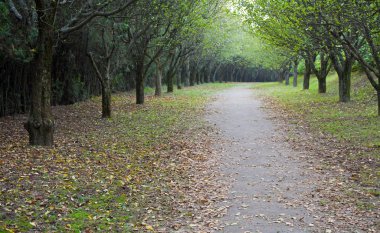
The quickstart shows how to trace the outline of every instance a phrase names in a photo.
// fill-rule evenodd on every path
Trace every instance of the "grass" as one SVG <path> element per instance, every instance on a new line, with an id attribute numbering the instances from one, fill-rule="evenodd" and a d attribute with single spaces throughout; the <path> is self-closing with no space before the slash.
<path id="1" fill-rule="evenodd" d="M 297 124 L 307 124 L 315 133 L 315 135 L 322 134 L 328 135 L 349 146 L 368 149 L 354 151 L 354 153 L 346 156 L 350 158 L 353 163 L 366 159 L 368 163 L 372 163 L 372 170 L 366 166 L 362 166 L 361 171 L 361 182 L 367 185 L 379 185 L 379 169 L 376 165 L 380 158 L 380 119 L 377 115 L 377 104 L 376 93 L 366 78 L 364 74 L 356 72 L 352 76 L 352 82 L 351 101 L 348 103 L 340 103 L 338 95 L 338 82 L 336 74 L 330 74 L 327 78 L 327 93 L 323 94 L 318 94 L 318 83 L 316 78 L 312 77 L 310 84 L 310 90 L 302 90 L 302 83 L 296 88 L 277 83 L 267 83 L 257 84 L 253 87 L 264 95 L 272 99 L 277 107 L 285 110 L 293 117 L 290 123 Z"/>
<path id="2" fill-rule="evenodd" d="M 134 97 L 126 94 L 113 95 L 113 118 L 104 120 L 100 118 L 100 97 L 70 106 L 60 106 L 53 108 L 57 123 L 56 138 L 56 145 L 52 148 L 31 147 L 27 145 L 27 134 L 21 127 L 25 116 L 0 119 L 1 125 L 10 126 L 0 132 L 1 143 L 0 148 L 1 164 L 8 164 L 0 168 L 1 195 L 0 232 L 24 232 L 28 231 L 59 232 L 132 232 L 142 228 L 150 230 L 150 226 L 144 226 L 144 215 L 147 210 L 170 214 L 172 201 L 170 194 L 172 181 L 189 180 L 184 169 L 172 169 L 181 165 L 170 153 L 174 145 L 173 141 L 180 139 L 184 132 L 193 131 L 203 127 L 203 121 L 199 117 L 211 94 L 231 86 L 231 84 L 207 84 L 200 86 L 186 88 L 173 94 L 164 94 L 160 99 L 149 95 L 144 106 L 135 106 Z M 186 143 L 191 147 L 191 136 Z"/>

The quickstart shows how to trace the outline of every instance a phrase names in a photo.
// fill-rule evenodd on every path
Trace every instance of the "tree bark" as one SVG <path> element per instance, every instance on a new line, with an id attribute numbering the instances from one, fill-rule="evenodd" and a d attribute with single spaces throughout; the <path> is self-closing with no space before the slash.
<path id="1" fill-rule="evenodd" d="M 285 81 L 285 85 L 287 85 L 287 87 L 290 83 L 290 75 L 288 70 L 286 70 L 284 71 Z"/>
<path id="2" fill-rule="evenodd" d="M 342 54 L 330 54 L 331 59 L 333 63 L 335 69 L 338 75 L 339 83 L 339 101 L 342 102 L 349 102 L 350 100 L 351 84 L 351 72 L 354 59 L 351 53 L 346 51 L 343 52 L 345 52 L 345 56 L 343 58 Z"/>
<path id="3" fill-rule="evenodd" d="M 106 86 L 102 87 L 102 118 L 110 118 L 111 116 L 111 92 L 110 81 L 105 80 L 105 85 Z"/>
<path id="4" fill-rule="evenodd" d="M 144 104 L 144 96 L 145 98 L 144 89 L 144 81 L 145 77 L 144 76 L 144 71 L 142 63 L 137 66 L 136 73 L 136 104 Z"/>
<path id="5" fill-rule="evenodd" d="M 311 68 L 308 60 L 309 59 L 305 59 L 305 68 L 303 82 L 303 88 L 304 90 L 308 90 L 310 85 Z"/>
<path id="6" fill-rule="evenodd" d="M 317 68 L 314 63 L 314 62 L 310 64 L 311 69 L 312 69 L 317 77 L 318 81 L 318 93 L 326 93 L 327 89 L 326 88 L 326 78 L 331 68 L 331 63 L 328 61 L 330 60 L 328 56 L 323 52 L 322 51 L 319 55 L 320 59 L 320 67 L 318 70 Z"/>
<path id="7" fill-rule="evenodd" d="M 212 76 L 212 80 L 210 81 L 214 83 L 216 80 L 216 75 L 217 75 L 219 70 L 221 66 L 221 64 L 219 64 L 215 69 L 213 75 Z"/>
<path id="8" fill-rule="evenodd" d="M 96 75 L 101 85 L 102 103 L 102 118 L 110 118 L 111 116 L 111 88 L 110 67 L 111 63 L 110 56 L 112 55 L 108 54 L 106 55 L 107 57 L 106 61 L 107 65 L 105 70 L 105 74 L 103 76 L 99 69 L 98 65 L 97 65 L 93 56 L 92 53 L 88 53 L 88 55 L 91 61 L 91 63 L 96 72 Z"/>
<path id="9" fill-rule="evenodd" d="M 110 118 L 111 116 L 111 83 L 110 70 L 111 62 L 110 57 L 112 56 L 108 54 L 107 53 L 107 57 L 109 55 L 109 57 L 106 62 L 107 62 L 106 72 L 105 77 L 103 82 L 102 91 L 102 118 Z"/>
<path id="10" fill-rule="evenodd" d="M 326 85 L 326 76 L 318 78 L 318 93 L 326 93 L 327 90 Z"/>
<path id="11" fill-rule="evenodd" d="M 161 96 L 162 92 L 162 66 L 158 58 L 156 61 L 156 69 L 155 86 L 155 96 Z"/>
<path id="12" fill-rule="evenodd" d="M 350 101 L 351 87 L 351 67 L 345 69 L 344 72 L 339 75 L 339 98 L 340 102 L 348 102 Z"/>
<path id="13" fill-rule="evenodd" d="M 191 59 L 187 58 L 185 64 L 185 78 L 184 85 L 186 86 L 190 86 L 190 74 L 191 76 L 190 67 L 190 60 Z"/>
<path id="14" fill-rule="evenodd" d="M 348 102 L 350 101 L 351 85 L 351 72 L 352 68 L 353 60 L 349 59 L 347 59 L 342 66 L 342 68 L 337 70 L 339 81 L 339 101 L 342 102 Z"/>
<path id="15" fill-rule="evenodd" d="M 206 69 L 203 69 L 203 71 L 201 71 L 200 76 L 200 82 L 201 84 L 205 83 L 206 77 Z"/>
<path id="16" fill-rule="evenodd" d="M 303 88 L 304 90 L 308 90 L 310 85 L 310 77 L 312 72 L 316 73 L 316 76 L 318 72 L 316 72 L 315 66 L 316 52 L 306 51 L 304 55 L 305 64 L 304 79 Z"/>
<path id="17" fill-rule="evenodd" d="M 172 70 L 167 73 L 168 74 L 167 77 L 167 91 L 168 93 L 172 93 L 174 90 L 173 79 L 174 75 Z"/>
<path id="18" fill-rule="evenodd" d="M 190 86 L 194 86 L 195 85 L 196 77 L 196 71 L 192 70 L 191 72 L 190 79 Z"/>
<path id="19" fill-rule="evenodd" d="M 278 72 L 277 70 L 278 76 L 278 82 L 282 84 L 285 78 L 284 73 L 284 72 L 281 68 Z M 258 70 L 255 75 L 256 79 L 259 77 L 259 70 Z"/>
<path id="20" fill-rule="evenodd" d="M 35 72 L 32 76 L 32 81 L 31 97 L 32 99 L 30 112 L 28 120 L 24 125 L 29 134 L 29 142 L 31 145 L 52 146 L 54 142 L 53 138 L 54 126 L 54 121 L 51 106 L 51 80 L 52 62 L 54 39 L 54 22 L 56 5 L 51 3 L 47 3 L 41 0 L 36 0 L 36 8 L 38 16 L 38 27 L 37 52 L 34 58 Z"/>
<path id="21" fill-rule="evenodd" d="M 182 82 L 181 84 L 182 78 L 182 69 L 180 68 L 178 68 L 177 71 L 176 79 L 177 87 L 178 90 L 182 89 Z"/>
<path id="22" fill-rule="evenodd" d="M 197 70 L 196 73 L 196 84 L 199 85 L 200 83 L 200 71 Z"/>
<path id="23" fill-rule="evenodd" d="M 378 107 L 378 115 L 380 118 L 380 90 L 378 90 L 377 93 Z M 380 79 L 379 82 L 380 84 Z"/>
<path id="24" fill-rule="evenodd" d="M 298 66 L 299 62 L 298 59 L 295 59 L 294 63 L 294 67 L 293 82 L 293 87 L 297 87 L 298 83 Z"/>
<path id="25" fill-rule="evenodd" d="M 213 67 L 212 62 L 210 62 L 208 68 L 206 77 L 205 82 L 208 83 L 211 81 L 211 76 Z"/>

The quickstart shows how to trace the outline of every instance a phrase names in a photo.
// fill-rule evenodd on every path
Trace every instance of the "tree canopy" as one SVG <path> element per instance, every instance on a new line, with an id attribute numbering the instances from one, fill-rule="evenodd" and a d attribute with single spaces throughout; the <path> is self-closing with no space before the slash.
<path id="1" fill-rule="evenodd" d="M 155 1 L 142 0 L 82 1 L 50 1 L 46 0 L 20 1 L 9 0 L 0 4 L 0 60 L 4 81 L 1 87 L 4 97 L 0 101 L 2 115 L 30 110 L 30 117 L 26 125 L 31 137 L 31 143 L 52 145 L 53 141 L 54 121 L 51 112 L 51 104 L 63 104 L 72 103 L 101 93 L 103 97 L 103 117 L 111 117 L 111 91 L 136 89 L 136 104 L 143 104 L 146 86 L 156 86 L 156 96 L 161 94 L 161 82 L 166 84 L 168 92 L 174 92 L 174 82 L 179 87 L 215 81 L 285 81 L 289 85 L 289 77 L 293 75 L 293 85 L 297 87 L 298 66 L 301 62 L 305 66 L 303 88 L 307 90 L 311 73 L 315 73 L 319 82 L 319 93 L 326 93 L 326 77 L 332 66 L 339 76 L 339 101 L 346 102 L 350 100 L 351 73 L 353 65 L 358 64 L 365 73 L 374 89 L 379 93 L 380 64 L 379 1 L 355 0 L 333 1 L 265 0 L 191 0 L 179 1 L 175 0 Z"/>

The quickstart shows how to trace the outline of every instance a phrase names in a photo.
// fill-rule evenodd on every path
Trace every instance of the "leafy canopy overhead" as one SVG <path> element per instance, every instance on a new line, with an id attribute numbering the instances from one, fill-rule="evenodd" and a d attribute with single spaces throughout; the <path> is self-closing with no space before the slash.
<path id="1" fill-rule="evenodd" d="M 231 0 L 213 19 L 212 23 L 209 25 L 204 34 L 203 43 L 203 49 L 205 54 L 212 54 L 218 60 L 223 63 L 235 63 L 238 57 L 239 62 L 245 61 L 241 64 L 248 68 L 255 67 L 272 68 L 276 69 L 281 67 L 285 59 L 285 50 L 270 45 L 252 33 L 252 32 L 243 21 L 244 17 L 240 12 L 236 11 L 237 8 Z"/>

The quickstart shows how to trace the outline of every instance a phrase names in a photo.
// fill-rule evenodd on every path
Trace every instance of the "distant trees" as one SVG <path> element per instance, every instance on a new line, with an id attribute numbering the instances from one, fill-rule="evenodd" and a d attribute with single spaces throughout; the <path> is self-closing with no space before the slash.
<path id="1" fill-rule="evenodd" d="M 351 75 L 352 67 L 355 61 L 359 63 L 379 96 L 379 65 L 380 33 L 378 29 L 380 16 L 379 1 L 355 0 L 331 1 L 317 1 L 309 0 L 305 1 L 295 0 L 284 1 L 278 0 L 258 0 L 254 1 L 241 1 L 241 5 L 249 26 L 263 39 L 267 42 L 281 48 L 285 48 L 295 53 L 299 53 L 304 57 L 306 67 L 304 85 L 304 89 L 308 89 L 309 76 L 312 71 L 316 74 L 319 84 L 319 93 L 326 93 L 326 77 L 332 65 L 339 76 L 339 101 L 344 102 L 350 101 Z M 320 60 L 320 66 L 316 67 L 314 63 L 316 58 Z M 378 97 L 379 109 L 380 116 L 380 97 Z"/>
<path id="2" fill-rule="evenodd" d="M 378 1 L 355 0 L 332 1 L 292 0 L 287 1 L 273 0 L 238 1 L 218 0 L 166 0 L 160 1 L 138 0 L 99 0 L 61 1 L 39 0 L 30 1 L 20 0 L 0 1 L 0 115 L 30 110 L 29 119 L 25 124 L 32 145 L 53 145 L 54 121 L 51 104 L 70 104 L 96 94 L 102 94 L 102 117 L 111 117 L 111 94 L 113 90 L 136 89 L 136 104 L 144 104 L 145 85 L 155 86 L 157 97 L 162 94 L 162 84 L 166 84 L 167 92 L 173 92 L 176 83 L 178 88 L 210 82 L 276 81 L 284 81 L 289 86 L 289 77 L 293 75 L 293 86 L 297 86 L 298 66 L 302 58 L 305 65 L 303 89 L 309 89 L 310 74 L 315 72 L 319 83 L 319 93 L 326 93 L 326 77 L 332 66 L 339 75 L 340 102 L 350 101 L 350 74 L 355 60 L 360 64 L 377 93 L 380 108 L 380 81 L 379 34 L 378 25 L 380 14 Z"/>
<path id="3" fill-rule="evenodd" d="M 29 134 L 30 144 L 53 146 L 54 120 L 51 109 L 52 95 L 56 96 L 55 90 L 60 95 L 64 95 L 62 88 L 66 84 L 64 73 L 70 68 L 66 63 L 71 63 L 74 57 L 84 66 L 93 67 L 83 72 L 92 72 L 99 82 L 90 85 L 98 86 L 102 96 L 102 117 L 111 117 L 111 96 L 113 76 L 117 76 L 119 81 L 123 75 L 126 82 L 136 87 L 136 103 L 140 104 L 144 103 L 144 89 L 147 75 L 153 74 L 152 67 L 158 68 L 157 81 L 160 77 L 165 79 L 169 92 L 173 90 L 173 83 L 178 71 L 188 58 L 190 53 L 199 45 L 199 39 L 212 14 L 219 9 L 219 0 L 206 2 L 199 0 L 176 1 L 168 0 L 162 1 L 130 0 L 126 1 L 118 0 L 105 1 L 101 0 L 93 1 L 88 0 L 74 1 L 53 1 L 45 0 L 23 1 L 9 1 L 0 3 L 0 39 L 1 43 L 0 50 L 1 65 L 6 64 L 8 57 L 13 61 L 21 61 L 17 66 L 25 67 L 30 64 L 29 68 L 19 76 L 26 79 L 22 87 L 31 84 L 31 88 L 25 88 L 24 98 L 27 102 L 29 93 L 31 102 L 23 103 L 30 109 L 29 120 L 24 124 Z M 61 50 L 68 45 L 77 46 L 88 59 L 73 54 L 69 48 L 67 54 Z M 79 84 L 76 88 L 87 88 L 82 85 L 81 78 L 88 73 L 77 74 Z M 5 99 L 3 103 L 8 104 L 9 98 L 7 94 L 9 88 L 5 87 Z M 52 83 L 57 77 L 63 78 L 63 83 Z M 6 77 L 11 77 L 12 71 L 5 70 Z M 88 88 L 89 93 L 98 93 L 92 89 Z M 10 36 L 14 36 L 15 40 L 9 40 Z M 72 44 L 75 40 L 81 44 Z M 108 18 L 105 20 L 97 20 L 100 18 Z M 160 82 L 156 83 L 160 90 Z M 60 59 L 63 63 L 55 62 Z M 58 54 L 65 58 L 58 58 Z M 130 80 L 134 76 L 134 83 Z M 10 78 L 5 82 L 10 83 Z M 112 58 L 118 56 L 117 60 Z"/>

